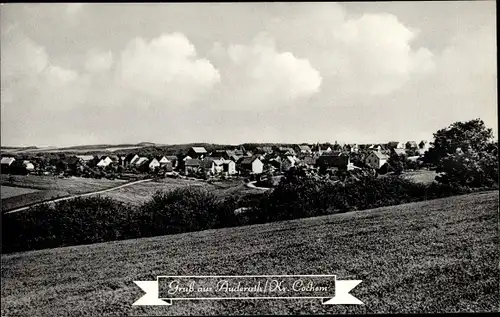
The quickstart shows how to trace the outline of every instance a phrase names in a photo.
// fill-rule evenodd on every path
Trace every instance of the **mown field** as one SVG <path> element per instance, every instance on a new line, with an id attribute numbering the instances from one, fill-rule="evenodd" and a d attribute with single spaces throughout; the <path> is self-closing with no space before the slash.
<path id="1" fill-rule="evenodd" d="M 435 181 L 435 177 L 438 175 L 436 172 L 431 170 L 422 169 L 417 171 L 409 172 L 405 172 L 402 176 L 402 177 L 413 181 L 417 183 L 429 184 Z"/>
<path id="2" fill-rule="evenodd" d="M 193 186 L 202 187 L 223 197 L 229 195 L 243 195 L 249 193 L 262 193 L 262 191 L 246 187 L 242 180 L 227 181 L 215 182 L 212 184 L 199 180 L 166 178 L 160 180 L 137 184 L 105 193 L 100 196 L 105 197 L 109 197 L 122 202 L 137 205 L 145 202 L 151 198 L 155 192 L 161 190 L 166 191 L 175 189 L 180 187 Z"/>
<path id="3" fill-rule="evenodd" d="M 1 199 L 3 199 L 16 196 L 35 192 L 39 191 L 35 189 L 17 187 L 5 186 L 0 186 L 0 195 Z"/>
<path id="4" fill-rule="evenodd" d="M 494 191 L 328 216 L 250 226 L 212 230 L 151 238 L 2 255 L 1 280 L 2 316 L 103 315 L 208 315 L 398 313 L 496 312 L 500 304 L 498 254 L 498 192 Z M 132 281 L 137 280 L 155 280 L 156 275 L 178 275 L 337 274 L 338 279 L 355 279 L 364 280 L 351 293 L 366 304 L 361 306 L 339 305 L 323 306 L 320 300 L 272 300 L 174 301 L 172 306 L 143 307 L 130 305 L 144 294 Z"/>
<path id="5" fill-rule="evenodd" d="M 12 175 L 9 181 L 9 176 L 4 174 L 0 174 L 0 180 L 2 195 L 1 201 L 2 211 L 6 211 L 53 199 L 54 198 L 63 197 L 71 195 L 80 194 L 111 188 L 126 183 L 124 180 L 117 180 L 82 178 L 78 177 L 62 178 L 51 176 L 25 175 Z M 4 197 L 4 186 L 7 193 L 12 194 L 8 197 Z M 17 190 L 18 195 L 14 195 Z"/>

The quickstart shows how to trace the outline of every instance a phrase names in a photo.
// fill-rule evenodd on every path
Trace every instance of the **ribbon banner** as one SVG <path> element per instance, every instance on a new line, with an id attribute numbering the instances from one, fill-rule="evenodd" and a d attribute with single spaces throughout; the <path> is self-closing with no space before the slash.
<path id="1" fill-rule="evenodd" d="M 245 276 L 158 276 L 156 281 L 133 281 L 146 293 L 132 305 L 172 305 L 173 300 L 214 300 L 237 299 L 243 300 L 250 299 L 322 299 L 322 303 L 326 305 L 339 304 L 348 304 L 363 305 L 361 301 L 348 293 L 363 281 L 359 280 L 337 280 L 335 275 L 247 275 Z"/>

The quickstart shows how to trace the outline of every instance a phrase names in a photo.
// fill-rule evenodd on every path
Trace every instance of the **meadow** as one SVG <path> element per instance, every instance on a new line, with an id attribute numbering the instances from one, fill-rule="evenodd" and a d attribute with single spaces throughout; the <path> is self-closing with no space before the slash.
<path id="1" fill-rule="evenodd" d="M 39 190 L 35 189 L 25 188 L 18 187 L 4 186 L 0 186 L 0 195 L 1 199 L 10 198 L 8 197 L 13 197 L 25 194 L 36 192 Z"/>
<path id="2" fill-rule="evenodd" d="M 158 191 L 169 191 L 177 188 L 189 186 L 202 187 L 214 193 L 223 198 L 228 195 L 242 196 L 248 193 L 253 194 L 258 194 L 263 193 L 257 189 L 247 188 L 242 180 L 221 181 L 212 183 L 200 180 L 173 178 L 166 178 L 143 183 L 135 184 L 128 187 L 118 189 L 101 195 L 103 197 L 109 197 L 121 202 L 131 204 L 137 206 L 147 201 Z"/>
<path id="3" fill-rule="evenodd" d="M 0 174 L 0 180 L 2 195 L 2 211 L 7 211 L 18 208 L 61 197 L 97 191 L 118 186 L 127 182 L 123 180 L 96 179 L 78 177 L 62 178 L 51 176 L 25 175 L 10 175 Z M 8 197 L 4 196 L 4 186 Z M 17 195 L 13 194 L 17 191 Z"/>
<path id="4" fill-rule="evenodd" d="M 1 256 L 1 314 L 6 316 L 103 315 L 197 315 L 323 314 L 494 312 L 498 310 L 500 299 L 498 292 L 499 277 L 498 256 L 498 191 L 490 191 L 361 211 L 272 223 L 138 239 L 9 254 Z M 337 274 L 338 279 L 358 279 L 364 281 L 350 292 L 365 303 L 361 306 L 341 305 L 323 306 L 320 300 L 247 300 L 205 301 L 174 301 L 172 306 L 143 307 L 130 305 L 144 294 L 132 281 L 139 280 L 155 280 L 157 275 Z"/>
<path id="5" fill-rule="evenodd" d="M 416 183 L 429 184 L 435 182 L 435 178 L 438 174 L 435 171 L 431 170 L 422 169 L 414 171 L 402 173 L 402 177 L 413 181 Z"/>

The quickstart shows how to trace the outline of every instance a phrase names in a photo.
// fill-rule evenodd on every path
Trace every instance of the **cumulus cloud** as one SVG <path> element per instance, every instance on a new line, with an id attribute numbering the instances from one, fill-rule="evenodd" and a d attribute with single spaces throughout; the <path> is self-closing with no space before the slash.
<path id="1" fill-rule="evenodd" d="M 117 78 L 124 88 L 145 94 L 154 98 L 163 98 L 168 101 L 185 104 L 194 101 L 201 95 L 209 91 L 220 79 L 220 75 L 217 69 L 206 59 L 198 58 L 195 48 L 183 34 L 175 33 L 163 35 L 150 41 L 138 38 L 130 42 L 122 53 Z"/>
<path id="2" fill-rule="evenodd" d="M 90 50 L 87 55 L 87 58 L 85 62 L 85 70 L 89 72 L 103 72 L 108 71 L 111 67 L 113 63 L 113 55 L 111 51 L 104 52 L 100 52 L 95 50 Z"/>
<path id="3" fill-rule="evenodd" d="M 20 31 L 15 28 L 10 28 L 8 32 L 2 34 L 1 64 L 2 100 L 2 107 L 6 107 L 10 104 L 19 104 L 28 103 L 23 105 L 29 108 L 46 106 L 52 109 L 57 108 L 58 104 L 45 103 L 48 99 L 52 99 L 53 95 L 66 93 L 62 89 L 67 89 L 66 85 L 70 84 L 78 80 L 79 74 L 74 70 L 65 68 L 55 64 L 51 60 L 44 47 L 37 44 Z M 4 93 L 7 98 L 4 100 Z M 71 95 L 72 91 L 67 93 Z"/>
<path id="4" fill-rule="evenodd" d="M 286 106 L 286 102 L 293 102 L 298 99 L 305 98 L 319 92 L 322 81 L 319 71 L 312 67 L 307 59 L 294 56 L 292 52 L 278 52 L 272 39 L 265 35 L 259 34 L 250 45 L 232 44 L 225 48 L 218 42 L 211 51 L 212 56 L 222 64 L 221 69 L 224 87 L 221 93 L 232 102 L 222 101 L 219 105 L 231 107 L 235 106 L 234 101 L 237 101 L 239 110 L 248 106 L 254 109 L 274 107 L 280 104 Z"/>
<path id="5" fill-rule="evenodd" d="M 349 16 L 340 5 L 327 3 L 313 6 L 304 6 L 304 10 L 287 19 L 272 22 L 267 29 L 280 39 L 279 44 L 284 47 L 290 47 L 293 51 L 308 57 L 312 65 L 320 71 L 325 80 L 326 89 L 334 89 L 338 95 L 350 95 L 354 94 L 371 95 L 386 95 L 398 90 L 414 77 L 431 72 L 434 68 L 434 56 L 427 48 L 413 48 L 411 44 L 420 31 L 409 28 L 399 21 L 396 16 L 386 13 L 365 13 L 360 16 Z M 289 36 L 291 30 L 293 30 L 293 36 Z"/>

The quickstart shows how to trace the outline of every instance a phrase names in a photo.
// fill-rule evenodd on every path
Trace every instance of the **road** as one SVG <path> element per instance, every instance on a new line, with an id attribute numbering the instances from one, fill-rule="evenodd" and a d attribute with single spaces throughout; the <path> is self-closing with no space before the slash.
<path id="1" fill-rule="evenodd" d="M 259 187 L 255 186 L 256 181 L 253 181 L 246 183 L 246 186 L 250 188 L 263 190 L 268 191 L 266 190 L 271 190 L 272 188 Z"/>
<path id="2" fill-rule="evenodd" d="M 141 180 L 128 183 L 115 187 L 103 190 L 87 193 L 58 198 L 51 200 L 38 203 L 28 206 L 15 209 L 4 213 L 5 214 L 13 213 L 26 210 L 32 207 L 43 204 L 44 203 L 55 203 L 61 201 L 72 199 L 79 197 L 84 197 L 93 195 L 100 194 L 119 189 L 137 184 L 150 181 L 153 179 L 144 179 L 146 180 Z"/>

